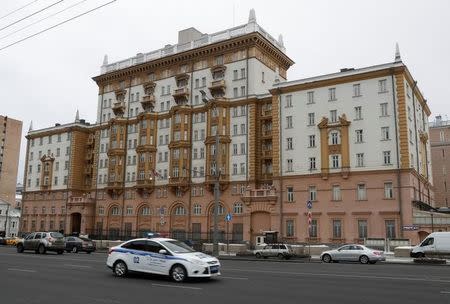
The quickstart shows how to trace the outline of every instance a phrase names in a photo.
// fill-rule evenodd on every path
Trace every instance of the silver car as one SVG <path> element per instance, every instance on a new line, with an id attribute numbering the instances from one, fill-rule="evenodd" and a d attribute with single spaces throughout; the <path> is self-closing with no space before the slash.
<path id="1" fill-rule="evenodd" d="M 385 257 L 383 251 L 374 250 L 362 245 L 356 244 L 351 244 L 349 245 L 345 245 L 337 249 L 326 251 L 321 254 L 320 258 L 323 262 L 328 263 L 342 261 L 352 261 L 356 262 L 358 261 L 363 264 L 368 264 L 366 263 L 374 264 L 378 261 L 385 261 Z"/>
<path id="2" fill-rule="evenodd" d="M 287 244 L 269 244 L 264 247 L 264 248 L 257 250 L 254 251 L 256 258 L 261 258 L 276 257 L 280 259 L 290 259 L 294 254 L 291 246 Z"/>
<path id="3" fill-rule="evenodd" d="M 34 232 L 26 236 L 26 238 L 19 241 L 16 246 L 17 248 L 17 252 L 20 253 L 24 252 L 24 250 L 33 250 L 37 253 L 44 254 L 48 251 L 54 251 L 58 254 L 63 254 L 65 247 L 65 243 L 64 238 L 62 234 L 57 232 Z"/>

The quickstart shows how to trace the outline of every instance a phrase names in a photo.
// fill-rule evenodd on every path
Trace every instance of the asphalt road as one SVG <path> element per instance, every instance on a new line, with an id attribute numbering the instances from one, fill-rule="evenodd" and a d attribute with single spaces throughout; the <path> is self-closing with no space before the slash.
<path id="1" fill-rule="evenodd" d="M 222 276 L 211 280 L 197 280 L 179 284 L 174 283 L 163 277 L 144 275 L 135 275 L 125 278 L 116 278 L 105 265 L 106 253 L 96 253 L 89 255 L 83 253 L 58 255 L 51 253 L 44 255 L 29 253 L 17 254 L 14 248 L 0 247 L 0 303 L 10 304 L 17 303 L 85 303 L 89 304 L 104 303 L 272 303 L 280 304 L 289 303 L 409 303 L 450 303 L 450 267 L 438 266 L 378 264 L 374 265 L 346 264 L 297 263 L 281 262 L 277 263 L 236 261 L 222 261 Z"/>

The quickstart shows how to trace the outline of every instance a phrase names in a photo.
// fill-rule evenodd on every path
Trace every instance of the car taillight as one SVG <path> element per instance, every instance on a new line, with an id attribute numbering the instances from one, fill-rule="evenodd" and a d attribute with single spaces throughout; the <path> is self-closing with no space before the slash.
<path id="1" fill-rule="evenodd" d="M 374 251 L 373 253 L 374 255 L 378 255 L 378 256 L 382 255 L 382 252 L 378 251 Z"/>

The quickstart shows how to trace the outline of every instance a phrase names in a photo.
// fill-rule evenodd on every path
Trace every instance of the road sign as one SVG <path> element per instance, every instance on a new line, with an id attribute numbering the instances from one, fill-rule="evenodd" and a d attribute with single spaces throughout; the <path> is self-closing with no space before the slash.
<path id="1" fill-rule="evenodd" d="M 311 201 L 307 201 L 307 209 L 312 209 L 312 202 Z"/>
<path id="2" fill-rule="evenodd" d="M 226 221 L 229 222 L 232 220 L 232 216 L 231 213 L 228 213 L 225 218 Z"/>
<path id="3" fill-rule="evenodd" d="M 312 213 L 310 212 L 308 212 L 308 224 L 311 225 L 312 223 Z"/>
<path id="4" fill-rule="evenodd" d="M 419 226 L 415 225 L 406 225 L 402 227 L 402 230 L 405 231 L 414 231 L 419 230 Z"/>

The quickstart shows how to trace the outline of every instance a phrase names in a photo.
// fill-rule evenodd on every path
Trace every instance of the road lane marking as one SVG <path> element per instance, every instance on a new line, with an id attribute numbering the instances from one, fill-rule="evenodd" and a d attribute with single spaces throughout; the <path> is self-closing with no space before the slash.
<path id="1" fill-rule="evenodd" d="M 163 287 L 175 288 L 186 289 L 198 290 L 202 290 L 202 288 L 196 287 L 180 286 L 173 285 L 159 284 L 152 284 L 152 286 Z"/>
<path id="2" fill-rule="evenodd" d="M 228 279 L 241 280 L 247 280 L 250 278 L 242 277 L 234 277 L 224 276 L 220 276 L 220 278 Z"/>
<path id="3" fill-rule="evenodd" d="M 47 259 L 51 259 L 61 261 L 73 261 L 90 262 L 105 263 L 104 261 L 100 260 L 89 259 L 79 258 L 67 258 L 64 256 L 60 256 L 49 254 L 50 255 L 46 255 L 26 254 L 18 254 L 0 253 L 0 256 L 5 256 L 24 257 L 28 258 Z"/>
<path id="4" fill-rule="evenodd" d="M 296 272 L 272 271 L 247 270 L 239 269 L 226 268 L 221 270 L 225 271 L 248 272 L 262 273 L 275 274 L 284 274 L 296 276 L 306 276 L 329 277 L 353 278 L 358 279 L 374 279 L 397 280 L 414 281 L 427 282 L 450 283 L 450 280 L 435 279 L 421 278 L 401 277 L 379 276 L 355 275 L 338 274 L 328 273 L 314 273 Z"/>
<path id="5" fill-rule="evenodd" d="M 64 266 L 74 267 L 83 268 L 93 268 L 90 266 L 81 265 L 69 264 L 64 264 Z"/>
<path id="6" fill-rule="evenodd" d="M 439 293 L 444 294 L 450 294 L 450 291 L 442 291 Z"/>
<path id="7" fill-rule="evenodd" d="M 35 270 L 20 269 L 16 268 L 8 268 L 7 270 L 11 271 L 26 272 L 30 273 L 34 273 L 37 271 Z"/>

